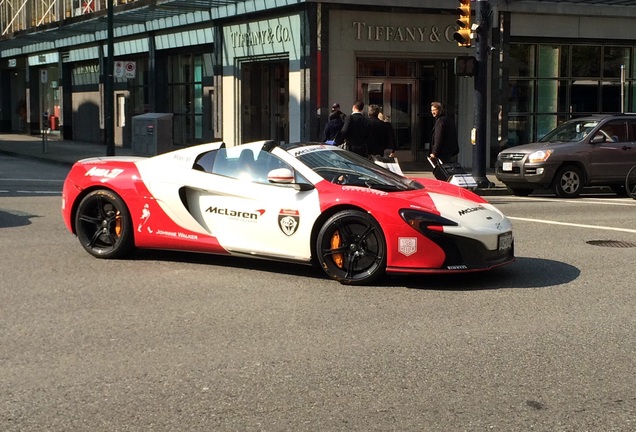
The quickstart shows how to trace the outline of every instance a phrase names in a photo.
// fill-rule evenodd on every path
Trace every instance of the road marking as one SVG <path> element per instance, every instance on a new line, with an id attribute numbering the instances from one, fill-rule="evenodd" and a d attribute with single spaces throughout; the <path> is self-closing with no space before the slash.
<path id="1" fill-rule="evenodd" d="M 32 191 L 21 190 L 17 190 L 16 193 L 33 194 L 61 194 L 61 191 L 36 191 L 30 190 Z"/>
<path id="2" fill-rule="evenodd" d="M 609 205 L 622 206 L 636 206 L 636 200 L 629 198 L 612 198 L 611 200 L 600 198 L 582 198 L 575 200 L 569 200 L 553 198 L 531 197 L 520 197 L 510 196 L 505 199 L 512 199 L 537 202 L 560 204 L 560 203 L 587 204 Z M 495 202 L 495 199 L 489 201 Z"/>
<path id="3" fill-rule="evenodd" d="M 34 182 L 44 182 L 63 183 L 64 181 L 65 180 L 51 179 L 30 179 L 10 178 L 0 178 L 0 181 L 13 181 Z"/>
<path id="4" fill-rule="evenodd" d="M 624 232 L 631 233 L 636 233 L 636 229 L 619 228 L 613 227 L 600 226 L 581 224 L 569 223 L 554 221 L 535 219 L 515 217 L 510 217 L 509 215 L 508 219 L 521 221 L 541 223 L 547 224 L 567 226 L 574 227 L 583 228 L 587 228 L 603 230 Z"/>

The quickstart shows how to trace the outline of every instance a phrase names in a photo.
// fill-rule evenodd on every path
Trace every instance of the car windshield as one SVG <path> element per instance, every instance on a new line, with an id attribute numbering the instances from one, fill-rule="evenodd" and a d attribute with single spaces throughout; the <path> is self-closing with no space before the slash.
<path id="1" fill-rule="evenodd" d="M 562 124 L 540 139 L 539 142 L 574 142 L 583 140 L 599 123 L 597 120 L 572 120 Z"/>
<path id="2" fill-rule="evenodd" d="M 401 191 L 419 189 L 424 187 L 419 183 L 393 173 L 369 160 L 349 151 L 330 148 L 318 145 L 300 146 L 289 150 L 294 156 L 326 180 L 338 184 L 367 187 L 385 191 Z"/>

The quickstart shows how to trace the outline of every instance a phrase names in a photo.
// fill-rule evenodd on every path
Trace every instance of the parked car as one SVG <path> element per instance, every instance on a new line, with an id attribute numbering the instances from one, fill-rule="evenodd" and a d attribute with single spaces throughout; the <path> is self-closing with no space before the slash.
<path id="1" fill-rule="evenodd" d="M 527 196 L 535 189 L 552 189 L 558 197 L 577 197 L 585 186 L 608 186 L 618 193 L 624 193 L 625 178 L 630 168 L 636 164 L 636 115 L 628 114 L 615 114 L 613 115 L 597 115 L 579 118 L 564 122 L 537 142 L 509 148 L 499 153 L 495 166 L 496 177 L 506 185 L 516 196 Z"/>
<path id="2" fill-rule="evenodd" d="M 514 242 L 511 223 L 506 216 L 480 196 L 449 183 L 431 179 L 410 179 L 391 172 L 356 154 L 333 146 L 317 143 L 278 145 L 270 140 L 228 147 L 219 142 L 189 147 L 153 157 L 101 157 L 77 161 L 64 183 L 62 213 L 65 224 L 88 253 L 98 258 L 123 258 L 137 248 L 167 249 L 268 259 L 318 265 L 331 278 L 345 284 L 371 284 L 386 273 L 416 274 L 465 272 L 487 270 L 514 261 Z"/>

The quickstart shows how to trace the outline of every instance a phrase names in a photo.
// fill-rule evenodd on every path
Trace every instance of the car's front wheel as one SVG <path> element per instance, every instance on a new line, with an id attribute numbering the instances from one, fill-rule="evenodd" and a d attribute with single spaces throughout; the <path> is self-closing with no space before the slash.
<path id="1" fill-rule="evenodd" d="M 344 284 L 353 285 L 369 284 L 377 280 L 385 274 L 386 264 L 386 241 L 380 226 L 372 216 L 364 212 L 356 210 L 346 210 L 335 214 L 329 218 L 321 228 L 317 238 L 316 251 L 318 263 L 331 278 L 339 281 Z"/>
<path id="2" fill-rule="evenodd" d="M 91 192 L 82 199 L 77 209 L 75 220 L 76 233 L 81 244 L 88 253 L 99 258 L 120 258 L 131 252 L 134 247 L 132 224 L 129 211 L 123 200 L 116 194 L 108 190 L 96 190 Z"/>
<path id="3" fill-rule="evenodd" d="M 583 174 L 580 168 L 572 165 L 568 166 L 565 166 L 558 170 L 555 176 L 553 187 L 555 193 L 558 197 L 565 198 L 571 198 L 578 197 L 581 193 L 584 185 Z"/>

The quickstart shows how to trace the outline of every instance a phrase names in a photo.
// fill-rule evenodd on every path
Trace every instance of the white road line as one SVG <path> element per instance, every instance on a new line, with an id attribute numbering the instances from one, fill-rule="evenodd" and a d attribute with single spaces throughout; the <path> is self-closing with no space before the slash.
<path id="1" fill-rule="evenodd" d="M 51 179 L 32 179 L 12 178 L 0 178 L 0 182 L 5 181 L 11 181 L 16 182 L 14 181 L 35 182 L 46 182 L 59 183 L 63 183 L 64 181 L 65 180 Z"/>
<path id="2" fill-rule="evenodd" d="M 541 223 L 547 224 L 567 226 L 582 228 L 587 228 L 603 230 L 624 232 L 631 233 L 636 233 L 636 229 L 618 228 L 614 227 L 600 226 L 581 224 L 569 223 L 554 221 L 535 219 L 515 217 L 510 217 L 509 215 L 508 219 L 521 221 Z"/>
<path id="3" fill-rule="evenodd" d="M 541 202 L 545 203 L 547 202 L 557 204 L 563 203 L 584 204 L 610 205 L 621 206 L 636 206 L 636 200 L 629 198 L 614 198 L 610 200 L 601 198 L 582 198 L 575 200 L 570 200 L 553 198 L 529 197 L 520 197 L 510 196 L 505 199 L 513 199 L 527 201 Z"/>
<path id="4" fill-rule="evenodd" d="M 61 191 L 34 191 L 16 190 L 16 193 L 31 194 L 61 194 Z"/>

